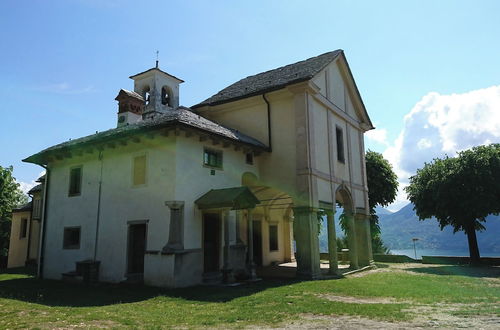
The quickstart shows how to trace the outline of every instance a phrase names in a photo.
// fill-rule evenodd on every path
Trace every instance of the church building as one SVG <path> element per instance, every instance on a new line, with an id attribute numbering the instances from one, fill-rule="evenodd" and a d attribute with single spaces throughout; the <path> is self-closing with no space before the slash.
<path id="1" fill-rule="evenodd" d="M 297 261 L 297 277 L 305 279 L 321 278 L 318 238 L 318 214 L 327 213 L 331 273 L 337 273 L 336 235 L 333 220 L 336 202 L 341 203 L 348 217 L 349 258 L 353 269 L 372 264 L 367 182 L 364 158 L 364 132 L 373 128 L 342 50 L 336 50 L 299 62 L 244 78 L 190 108 L 180 105 L 180 85 L 185 81 L 155 67 L 130 77 L 134 83 L 133 91 L 121 89 L 116 97 L 118 108 L 115 128 L 52 146 L 23 160 L 46 168 L 40 225 L 39 274 L 42 278 L 58 279 L 91 276 L 96 280 L 108 282 L 129 281 L 164 287 L 181 287 L 222 281 L 227 282 L 255 278 L 255 267 Z"/>

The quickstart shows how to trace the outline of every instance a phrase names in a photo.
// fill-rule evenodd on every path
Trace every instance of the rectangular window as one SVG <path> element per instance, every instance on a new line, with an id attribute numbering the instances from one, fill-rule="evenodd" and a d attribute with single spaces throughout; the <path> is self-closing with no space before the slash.
<path id="1" fill-rule="evenodd" d="M 247 153 L 246 156 L 246 164 L 253 165 L 254 162 L 253 157 L 253 153 Z"/>
<path id="2" fill-rule="evenodd" d="M 338 161 L 344 163 L 345 161 L 344 150 L 343 131 L 341 128 L 337 127 L 336 128 L 336 137 L 337 151 L 337 155 Z"/>
<path id="3" fill-rule="evenodd" d="M 81 166 L 79 167 L 75 167 L 70 169 L 70 175 L 69 192 L 69 196 L 73 196 L 80 195 L 81 193 L 82 172 L 82 168 Z"/>
<path id="4" fill-rule="evenodd" d="M 80 227 L 65 227 L 64 230 L 63 245 L 63 249 L 79 249 L 80 247 Z"/>
<path id="5" fill-rule="evenodd" d="M 146 155 L 142 155 L 140 156 L 134 157 L 133 162 L 133 185 L 135 186 L 142 185 L 146 184 L 146 167 L 147 162 Z"/>
<path id="6" fill-rule="evenodd" d="M 269 228 L 269 247 L 270 251 L 277 251 L 278 249 L 278 225 L 270 225 Z"/>
<path id="7" fill-rule="evenodd" d="M 22 218 L 20 224 L 20 239 L 25 238 L 26 238 L 27 234 L 27 219 Z"/>
<path id="8" fill-rule="evenodd" d="M 223 165 L 222 155 L 222 151 L 218 151 L 210 149 L 204 149 L 203 165 L 214 168 L 222 169 Z"/>

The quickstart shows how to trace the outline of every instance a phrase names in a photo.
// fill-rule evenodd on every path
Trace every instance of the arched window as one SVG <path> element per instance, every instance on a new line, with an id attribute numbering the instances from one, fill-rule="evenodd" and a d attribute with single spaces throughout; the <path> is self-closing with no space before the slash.
<path id="1" fill-rule="evenodd" d="M 171 90 L 168 86 L 163 86 L 161 92 L 161 101 L 163 105 L 168 105 L 166 106 L 172 107 L 172 95 L 173 97 Z"/>
<path id="2" fill-rule="evenodd" d="M 148 105 L 150 101 L 150 88 L 151 87 L 147 86 L 145 87 L 144 87 L 142 95 L 145 101 L 145 105 Z"/>

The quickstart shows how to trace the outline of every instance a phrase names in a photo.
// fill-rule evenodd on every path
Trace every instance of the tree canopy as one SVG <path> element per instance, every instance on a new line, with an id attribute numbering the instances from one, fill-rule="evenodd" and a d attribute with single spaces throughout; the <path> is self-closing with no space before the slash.
<path id="1" fill-rule="evenodd" d="M 436 217 L 442 230 L 447 225 L 453 226 L 454 232 L 464 231 L 468 238 L 471 263 L 479 263 L 480 257 L 476 236 L 476 230 L 484 230 L 485 228 L 483 224 L 488 214 L 500 214 L 500 144 L 491 144 L 486 146 L 480 146 L 458 153 L 457 157 L 452 158 L 447 156 L 442 159 L 435 159 L 430 163 L 426 163 L 422 169 L 417 170 L 416 175 L 410 177 L 410 184 L 405 189 L 408 194 L 409 200 L 414 204 L 414 208 L 420 220 Z"/>
<path id="2" fill-rule="evenodd" d="M 27 201 L 27 197 L 22 192 L 19 188 L 19 184 L 15 180 L 12 174 L 13 169 L 12 166 L 7 168 L 0 166 L 0 256 L 6 256 L 8 252 L 9 239 L 10 235 L 11 215 L 12 209 L 16 208 Z"/>
<path id="3" fill-rule="evenodd" d="M 383 245 L 380 235 L 380 228 L 378 222 L 378 217 L 375 210 L 376 206 L 386 206 L 394 202 L 397 194 L 398 185 L 397 176 L 394 172 L 390 163 L 380 153 L 368 150 L 365 156 L 367 179 L 370 214 L 370 221 L 373 252 L 385 253 L 387 249 Z"/>
<path id="4" fill-rule="evenodd" d="M 365 156 L 367 179 L 370 214 L 370 227 L 372 239 L 372 244 L 373 252 L 378 253 L 386 253 L 388 249 L 383 244 L 380 234 L 380 228 L 378 222 L 378 217 L 375 210 L 376 206 L 386 206 L 394 202 L 397 194 L 398 185 L 397 176 L 394 172 L 390 163 L 380 153 L 368 150 Z M 340 215 L 340 225 L 345 234 L 347 231 L 347 218 L 345 214 Z"/>

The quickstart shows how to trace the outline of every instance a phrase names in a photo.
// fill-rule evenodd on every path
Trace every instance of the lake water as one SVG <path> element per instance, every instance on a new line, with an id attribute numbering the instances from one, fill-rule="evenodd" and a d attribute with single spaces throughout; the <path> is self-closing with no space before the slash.
<path id="1" fill-rule="evenodd" d="M 457 250 L 443 250 L 421 249 L 416 248 L 416 253 L 417 259 L 421 259 L 422 255 L 429 256 L 469 256 L 469 250 L 463 250 L 461 251 Z M 405 255 L 415 259 L 415 251 L 412 249 L 407 249 L 401 250 L 391 249 L 391 253 L 397 255 Z M 484 252 L 484 253 L 480 251 L 480 255 L 483 257 L 500 257 L 500 253 L 492 253 Z"/>

